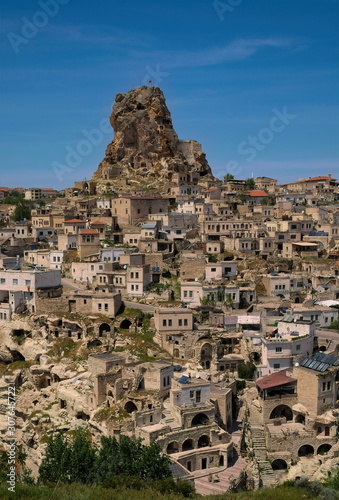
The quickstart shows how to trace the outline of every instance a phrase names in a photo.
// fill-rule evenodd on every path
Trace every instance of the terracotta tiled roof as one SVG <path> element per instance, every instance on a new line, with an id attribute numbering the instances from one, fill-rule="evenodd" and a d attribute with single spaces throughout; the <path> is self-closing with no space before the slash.
<path id="1" fill-rule="evenodd" d="M 264 376 L 256 381 L 257 386 L 262 390 L 290 383 L 295 382 L 297 379 L 286 376 L 285 374 L 280 372 L 277 372 L 272 374 Z"/>
<path id="2" fill-rule="evenodd" d="M 333 177 L 325 176 L 317 176 L 317 177 L 306 179 L 305 180 L 306 182 L 315 181 L 322 181 L 331 179 L 331 180 L 335 181 L 336 179 L 331 178 Z"/>
<path id="3" fill-rule="evenodd" d="M 72 223 L 70 224 L 79 223 L 85 223 L 85 221 L 84 220 L 76 219 L 72 219 L 70 220 L 64 221 L 64 224 L 67 224 Z"/>
<path id="4" fill-rule="evenodd" d="M 105 222 L 102 221 L 98 219 L 97 220 L 91 221 L 91 225 L 105 225 Z"/>
<path id="5" fill-rule="evenodd" d="M 97 230 L 95 229 L 83 229 L 79 231 L 79 234 L 82 235 L 95 235 L 99 234 Z"/>
<path id="6" fill-rule="evenodd" d="M 268 195 L 265 191 L 261 190 L 253 190 L 249 192 L 249 195 L 253 197 L 257 197 L 268 196 Z"/>

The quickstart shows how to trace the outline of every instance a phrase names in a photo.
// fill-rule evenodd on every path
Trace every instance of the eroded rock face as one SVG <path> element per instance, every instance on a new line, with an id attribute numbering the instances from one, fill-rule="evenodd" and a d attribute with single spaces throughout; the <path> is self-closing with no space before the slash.
<path id="1" fill-rule="evenodd" d="M 114 130 L 114 140 L 108 145 L 104 159 L 93 176 L 93 180 L 98 184 L 115 187 L 126 186 L 126 180 L 131 184 L 140 184 L 144 187 L 154 181 L 159 187 L 174 180 L 173 174 L 178 172 L 189 173 L 198 173 L 202 176 L 211 175 L 211 170 L 199 145 L 196 141 L 180 141 L 173 127 L 170 113 L 166 105 L 165 98 L 160 88 L 143 86 L 124 94 L 117 94 L 110 121 Z"/>

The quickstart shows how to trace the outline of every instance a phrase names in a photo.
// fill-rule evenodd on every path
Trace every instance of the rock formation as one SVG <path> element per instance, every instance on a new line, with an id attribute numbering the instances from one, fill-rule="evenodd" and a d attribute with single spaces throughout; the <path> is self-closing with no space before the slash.
<path id="1" fill-rule="evenodd" d="M 153 187 L 163 189 L 167 183 L 172 182 L 174 173 L 181 172 L 188 174 L 199 173 L 198 177 L 211 176 L 211 170 L 199 143 L 195 141 L 180 141 L 173 127 L 170 113 L 167 107 L 163 93 L 159 88 L 143 86 L 124 94 L 117 94 L 110 121 L 114 131 L 114 140 L 108 145 L 105 157 L 94 174 L 92 180 L 96 182 L 98 192 L 106 190 L 110 187 L 119 190 L 128 185 L 145 189 Z"/>

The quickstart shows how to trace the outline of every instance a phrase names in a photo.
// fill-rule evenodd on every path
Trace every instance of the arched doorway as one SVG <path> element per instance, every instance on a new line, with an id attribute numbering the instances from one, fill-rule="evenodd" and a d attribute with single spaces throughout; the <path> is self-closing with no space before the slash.
<path id="1" fill-rule="evenodd" d="M 137 407 L 132 401 L 129 401 L 125 404 L 124 409 L 129 413 L 133 413 L 131 412 L 137 411 Z"/>
<path id="2" fill-rule="evenodd" d="M 99 334 L 100 338 L 104 333 L 109 333 L 111 330 L 110 326 L 106 323 L 102 323 L 99 327 Z"/>
<path id="3" fill-rule="evenodd" d="M 87 342 L 87 346 L 88 348 L 100 346 L 102 345 L 102 342 L 100 340 L 96 339 L 95 339 L 91 341 L 89 341 Z"/>
<path id="4" fill-rule="evenodd" d="M 193 440 L 191 439 L 187 439 L 183 442 L 182 447 L 182 451 L 186 451 L 194 449 Z"/>
<path id="5" fill-rule="evenodd" d="M 211 365 L 212 357 L 212 345 L 209 343 L 204 343 L 201 348 L 200 353 L 200 363 L 204 369 L 209 369 Z"/>
<path id="6" fill-rule="evenodd" d="M 305 424 L 305 416 L 301 414 L 298 414 L 295 419 L 295 422 L 298 423 Z"/>
<path id="7" fill-rule="evenodd" d="M 293 418 L 293 413 L 290 407 L 286 405 L 279 405 L 272 410 L 270 417 L 270 419 L 284 418 L 285 417 L 287 421 L 291 421 Z"/>
<path id="8" fill-rule="evenodd" d="M 300 297 L 298 296 L 296 296 L 294 302 L 294 303 L 299 304 L 300 302 Z"/>
<path id="9" fill-rule="evenodd" d="M 129 329 L 132 323 L 130 320 L 126 319 L 124 319 L 120 324 L 120 328 L 125 329 Z"/>
<path id="10" fill-rule="evenodd" d="M 298 451 L 298 456 L 301 457 L 314 455 L 314 450 L 313 446 L 309 445 L 304 445 L 300 447 Z"/>
<path id="11" fill-rule="evenodd" d="M 273 470 L 286 470 L 288 466 L 287 465 L 286 461 L 282 459 L 275 459 L 271 464 Z"/>
<path id="12" fill-rule="evenodd" d="M 202 435 L 198 440 L 198 448 L 206 447 L 209 446 L 210 442 L 210 440 L 209 436 L 205 435 Z"/>
<path id="13" fill-rule="evenodd" d="M 323 444 L 317 448 L 317 454 L 321 455 L 325 455 L 331 450 L 332 446 L 328 444 Z"/>
<path id="14" fill-rule="evenodd" d="M 178 442 L 174 441 L 168 444 L 166 451 L 167 454 L 178 453 L 179 451 L 179 446 Z"/>
<path id="15" fill-rule="evenodd" d="M 196 416 L 192 419 L 191 426 L 206 425 L 209 423 L 209 419 L 207 415 L 203 413 L 198 413 L 200 414 L 194 415 Z"/>

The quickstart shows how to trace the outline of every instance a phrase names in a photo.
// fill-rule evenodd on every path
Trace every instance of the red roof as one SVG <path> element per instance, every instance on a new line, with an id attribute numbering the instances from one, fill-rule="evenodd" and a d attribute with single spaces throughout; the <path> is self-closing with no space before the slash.
<path id="1" fill-rule="evenodd" d="M 262 390 L 278 386 L 283 385 L 297 381 L 297 379 L 293 378 L 287 376 L 281 372 L 277 372 L 272 374 L 264 376 L 256 381 L 257 386 Z"/>
<path id="2" fill-rule="evenodd" d="M 70 220 L 64 221 L 64 224 L 67 224 L 72 223 L 70 224 L 79 223 L 85 223 L 85 221 L 84 220 L 76 219 L 72 219 Z"/>
<path id="3" fill-rule="evenodd" d="M 95 220 L 91 222 L 91 225 L 105 225 L 105 222 L 104 222 L 100 220 Z"/>
<path id="4" fill-rule="evenodd" d="M 249 195 L 253 197 L 259 197 L 268 196 L 268 195 L 265 191 L 261 190 L 253 190 L 249 192 Z"/>
<path id="5" fill-rule="evenodd" d="M 95 235 L 99 234 L 97 230 L 95 229 L 83 229 L 79 231 L 79 234 L 84 235 Z"/>
<path id="6" fill-rule="evenodd" d="M 331 178 L 333 177 L 325 176 L 317 176 L 317 177 L 306 179 L 304 180 L 307 182 L 314 181 L 318 181 L 331 180 L 335 181 L 336 179 Z"/>

